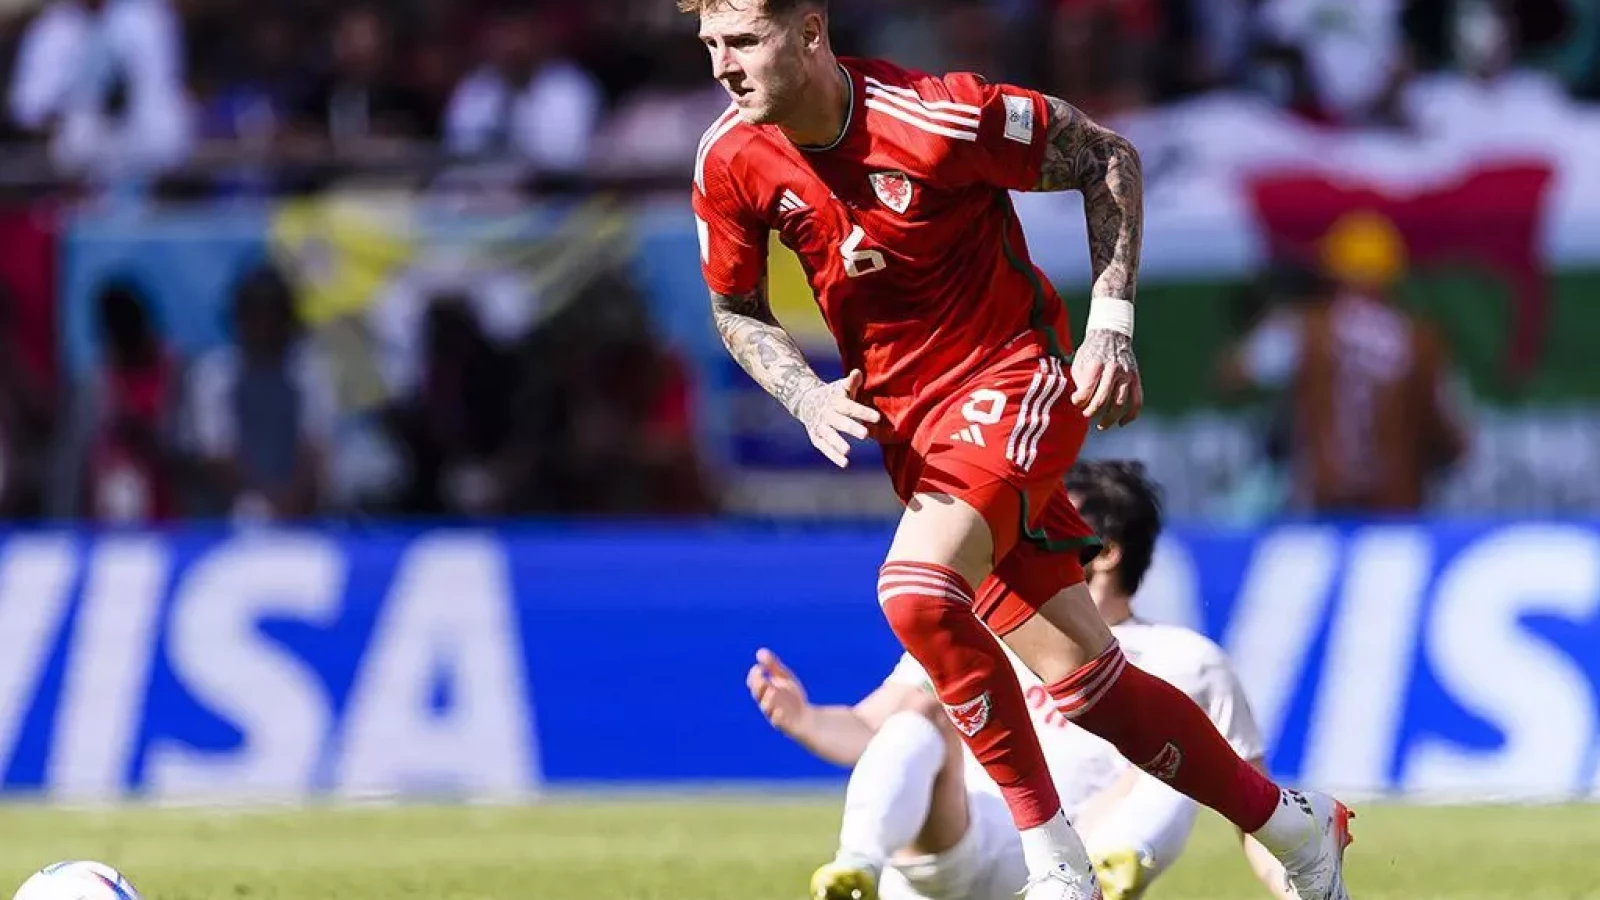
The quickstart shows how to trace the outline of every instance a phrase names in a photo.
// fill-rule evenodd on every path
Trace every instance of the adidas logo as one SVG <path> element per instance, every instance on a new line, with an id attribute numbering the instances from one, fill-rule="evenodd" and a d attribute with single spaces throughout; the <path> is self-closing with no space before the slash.
<path id="1" fill-rule="evenodd" d="M 982 447 L 987 445 L 981 431 L 977 425 L 969 425 L 957 431 L 950 436 L 950 440 L 960 443 L 967 443 Z"/>
<path id="2" fill-rule="evenodd" d="M 806 208 L 806 204 L 790 189 L 785 189 L 780 199 L 780 210 L 785 213 L 790 213 L 799 211 Z"/>

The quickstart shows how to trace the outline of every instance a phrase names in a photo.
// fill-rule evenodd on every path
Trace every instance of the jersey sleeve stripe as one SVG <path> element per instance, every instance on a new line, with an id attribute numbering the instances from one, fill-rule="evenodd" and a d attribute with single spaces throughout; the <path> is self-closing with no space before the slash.
<path id="1" fill-rule="evenodd" d="M 698 215 L 694 216 L 702 264 L 710 263 L 710 236 L 708 223 Z"/>
<path id="2" fill-rule="evenodd" d="M 867 96 L 880 99 L 911 112 L 917 113 L 933 120 L 976 129 L 981 125 L 981 119 L 975 114 L 970 116 L 936 111 L 921 103 L 871 86 L 866 89 Z"/>
<path id="3" fill-rule="evenodd" d="M 735 127 L 739 121 L 736 107 L 731 106 L 702 137 L 696 157 L 694 172 L 694 180 L 696 185 L 703 194 L 705 189 L 704 180 L 704 168 L 705 162 L 714 144 Z"/>
<path id="4" fill-rule="evenodd" d="M 866 107 L 902 121 L 928 132 L 963 141 L 976 142 L 978 135 L 975 130 L 961 130 L 936 124 L 918 115 L 870 97 L 863 103 Z"/>
<path id="5" fill-rule="evenodd" d="M 897 94 L 909 98 L 930 109 L 948 110 L 977 116 L 981 112 L 978 106 L 950 101 L 927 101 L 914 91 L 908 88 L 888 84 L 869 76 L 864 76 L 865 82 L 871 87 L 878 88 L 886 92 Z"/>
<path id="6" fill-rule="evenodd" d="M 729 120 L 737 111 L 736 105 L 730 104 L 702 134 L 697 147 L 697 155 L 704 150 L 708 142 L 719 127 Z"/>

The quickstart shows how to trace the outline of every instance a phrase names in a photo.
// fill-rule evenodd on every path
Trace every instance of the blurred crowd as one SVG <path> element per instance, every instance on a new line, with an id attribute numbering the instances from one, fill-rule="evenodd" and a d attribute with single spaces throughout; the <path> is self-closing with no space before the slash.
<path id="1" fill-rule="evenodd" d="M 498 159 L 548 174 L 677 175 L 692 158 L 702 127 L 727 104 L 694 37 L 695 22 L 666 0 L 598 0 L 585 4 L 522 0 L 0 0 L 0 76 L 7 78 L 5 126 L 14 145 L 48 146 L 57 173 L 101 178 L 138 176 L 195 166 L 349 159 L 371 166 L 423 159 Z M 1054 92 L 1102 116 L 1216 90 L 1252 91 L 1315 121 L 1351 127 L 1406 127 L 1422 116 L 1414 102 L 1436 76 L 1507 80 L 1509 90 L 1553 90 L 1581 98 L 1600 98 L 1600 2 L 1593 0 L 934 0 L 832 0 L 835 45 L 845 54 L 882 55 L 931 71 L 969 69 Z"/>
<path id="2" fill-rule="evenodd" d="M 327 352 L 328 335 L 312 336 L 296 310 L 291 285 L 271 262 L 245 267 L 224 302 L 225 341 L 188 359 L 175 348 L 148 287 L 135 277 L 109 279 L 97 292 L 91 313 L 98 359 L 90 369 L 58 386 L 12 354 L 0 355 L 0 520 L 87 520 L 106 524 L 161 523 L 194 518 L 245 523 L 319 518 L 640 515 L 696 515 L 716 510 L 715 492 L 697 454 L 688 367 L 654 335 L 638 291 L 605 273 L 578 289 L 578 297 L 534 328 L 496 332 L 477 297 L 443 287 L 420 298 L 416 341 L 401 388 L 358 410 L 341 401 L 337 365 L 348 360 Z"/>
<path id="3" fill-rule="evenodd" d="M 326 339 L 309 339 L 292 273 L 268 259 L 239 273 L 226 298 L 225 343 L 186 359 L 168 339 L 151 286 L 129 276 L 96 287 L 93 332 L 100 360 L 90 373 L 63 378 L 0 352 L 0 518 L 81 517 L 107 522 L 161 521 L 193 516 L 256 520 L 329 515 L 697 514 L 718 509 L 717 488 L 698 456 L 690 368 L 654 331 L 644 299 L 620 268 L 596 269 L 559 313 L 507 334 L 472 291 L 433 289 L 417 304 L 411 377 L 354 421 L 341 402 Z M 0 119 L 0 180 L 36 199 L 39 187 L 163 186 L 186 177 L 204 193 L 279 193 L 328 186 L 313 173 L 495 172 L 498 179 L 654 178 L 678 191 L 704 127 L 727 105 L 694 35 L 696 23 L 667 0 L 595 0 L 584 5 L 527 0 L 0 0 L 0 71 L 7 105 Z M 835 45 L 842 54 L 886 56 L 926 71 L 971 70 L 1058 94 L 1103 117 L 1220 91 L 1255 94 L 1306 120 L 1337 128 L 1415 129 L 1464 85 L 1517 101 L 1538 95 L 1600 101 L 1600 0 L 831 0 Z M 1465 451 L 1447 351 L 1425 324 L 1388 302 L 1390 283 L 1280 270 L 1259 285 L 1238 346 L 1222 363 L 1222 387 L 1280 396 L 1272 449 L 1294 475 L 1299 507 L 1327 511 L 1416 509 L 1426 482 Z M 1351 379 L 1368 386 L 1366 400 L 1330 417 L 1313 413 Z M 0 296 L 0 329 L 17 314 Z"/>

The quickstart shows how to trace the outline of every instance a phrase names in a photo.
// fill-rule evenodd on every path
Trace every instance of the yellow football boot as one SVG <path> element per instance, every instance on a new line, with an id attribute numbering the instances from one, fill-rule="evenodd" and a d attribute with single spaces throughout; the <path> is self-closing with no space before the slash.
<path id="1" fill-rule="evenodd" d="M 811 877 L 811 900 L 878 900 L 877 879 L 875 873 L 866 869 L 830 862 L 817 869 Z"/>
<path id="2" fill-rule="evenodd" d="M 1131 848 L 1093 855 L 1093 864 L 1106 900 L 1139 900 L 1150 883 L 1151 870 L 1144 858 Z"/>

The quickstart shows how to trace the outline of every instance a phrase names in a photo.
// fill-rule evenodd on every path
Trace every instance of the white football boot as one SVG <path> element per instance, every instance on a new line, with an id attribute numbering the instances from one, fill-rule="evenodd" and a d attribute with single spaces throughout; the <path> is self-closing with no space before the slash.
<path id="1" fill-rule="evenodd" d="M 1349 824 L 1355 813 L 1331 796 L 1315 792 L 1287 792 L 1311 818 L 1317 831 L 1302 850 L 1283 860 L 1290 888 L 1300 900 L 1351 900 L 1343 875 L 1344 850 L 1353 842 Z"/>
<path id="2" fill-rule="evenodd" d="M 1019 896 L 1026 900 L 1103 900 L 1103 894 L 1092 869 L 1085 873 L 1074 872 L 1065 864 L 1059 864 L 1053 868 L 1031 879 Z"/>

